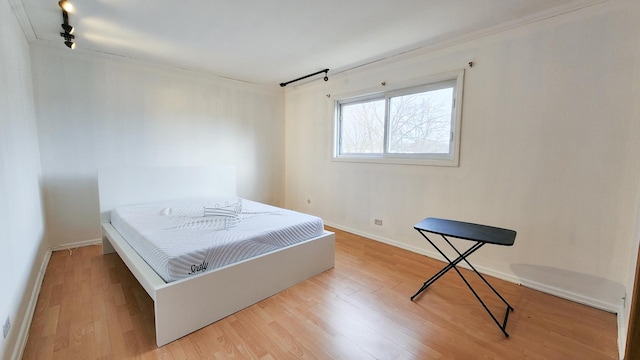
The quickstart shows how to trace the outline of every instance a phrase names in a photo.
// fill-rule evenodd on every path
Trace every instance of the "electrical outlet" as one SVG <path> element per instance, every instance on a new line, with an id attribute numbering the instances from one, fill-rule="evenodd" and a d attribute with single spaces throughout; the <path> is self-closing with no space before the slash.
<path id="1" fill-rule="evenodd" d="M 10 317 L 8 316 L 3 326 L 3 337 L 5 340 L 9 332 L 11 326 Z"/>
<path id="2" fill-rule="evenodd" d="M 377 225 L 382 226 L 383 223 L 381 219 L 374 219 L 374 224 Z"/>

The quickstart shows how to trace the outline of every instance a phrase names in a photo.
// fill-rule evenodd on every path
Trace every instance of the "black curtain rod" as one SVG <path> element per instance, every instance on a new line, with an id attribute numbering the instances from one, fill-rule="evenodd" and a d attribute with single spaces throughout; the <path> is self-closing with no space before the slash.
<path id="1" fill-rule="evenodd" d="M 325 74 L 324 80 L 328 82 L 328 78 L 327 74 L 329 70 L 330 69 L 325 69 L 302 77 L 283 83 L 279 83 L 282 88 L 291 83 L 299 81 L 307 78 L 324 72 Z"/>

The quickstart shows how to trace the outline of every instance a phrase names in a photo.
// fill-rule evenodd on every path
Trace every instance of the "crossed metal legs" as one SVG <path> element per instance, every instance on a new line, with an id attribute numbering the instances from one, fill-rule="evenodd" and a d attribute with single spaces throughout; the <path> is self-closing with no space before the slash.
<path id="1" fill-rule="evenodd" d="M 445 258 L 449 263 L 437 273 L 427 280 L 422 286 L 411 298 L 412 301 L 428 287 L 441 277 L 447 272 L 453 268 L 458 274 L 484 308 L 504 334 L 508 339 L 509 335 L 506 331 L 506 326 L 509 314 L 514 309 L 475 268 L 466 258 L 485 244 L 486 243 L 478 241 L 463 253 L 460 253 L 444 235 L 440 235 L 459 256 L 455 260 L 451 261 L 423 232 L 418 230 L 419 233 Z M 460 261 L 464 261 L 484 282 L 501 300 L 507 307 L 503 321 L 501 324 L 493 314 L 456 266 Z"/>

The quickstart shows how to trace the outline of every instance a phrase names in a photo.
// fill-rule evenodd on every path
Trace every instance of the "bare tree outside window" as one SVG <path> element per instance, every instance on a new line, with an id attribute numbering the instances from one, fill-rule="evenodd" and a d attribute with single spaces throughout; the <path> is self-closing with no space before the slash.
<path id="1" fill-rule="evenodd" d="M 390 98 L 389 133 L 389 153 L 412 153 L 416 154 L 425 153 L 449 153 L 452 113 L 453 88 L 446 88 L 437 90 L 406 95 Z"/>
<path id="2" fill-rule="evenodd" d="M 341 153 L 346 154 L 382 154 L 384 149 L 384 144 L 385 100 L 374 100 L 365 102 L 350 104 L 346 104 L 342 106 L 342 116 Z"/>

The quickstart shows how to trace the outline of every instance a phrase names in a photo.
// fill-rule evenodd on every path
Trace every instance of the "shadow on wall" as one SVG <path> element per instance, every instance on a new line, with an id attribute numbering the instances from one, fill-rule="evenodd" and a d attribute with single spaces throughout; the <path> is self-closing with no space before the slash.
<path id="1" fill-rule="evenodd" d="M 51 246 L 71 243 L 101 238 L 101 232 L 99 218 L 97 178 L 95 173 L 89 174 L 70 174 L 43 177 L 43 184 L 46 226 L 46 234 Z"/>
<path id="2" fill-rule="evenodd" d="M 623 298 L 625 295 L 625 287 L 621 284 L 614 281 L 596 276 L 553 267 L 528 264 L 511 264 L 510 267 L 515 274 L 519 277 L 522 285 L 537 290 L 548 293 L 601 309 L 606 311 L 615 312 L 622 308 Z"/>

